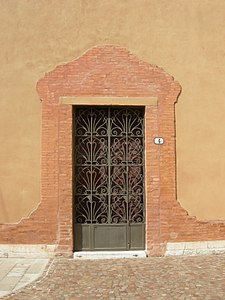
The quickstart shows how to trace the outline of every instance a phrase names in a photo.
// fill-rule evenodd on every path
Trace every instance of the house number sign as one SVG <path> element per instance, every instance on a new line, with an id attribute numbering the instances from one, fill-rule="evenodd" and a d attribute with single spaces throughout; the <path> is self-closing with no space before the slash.
<path id="1" fill-rule="evenodd" d="M 161 145 L 164 144 L 164 139 L 161 137 L 155 137 L 154 139 L 154 143 L 157 145 Z"/>

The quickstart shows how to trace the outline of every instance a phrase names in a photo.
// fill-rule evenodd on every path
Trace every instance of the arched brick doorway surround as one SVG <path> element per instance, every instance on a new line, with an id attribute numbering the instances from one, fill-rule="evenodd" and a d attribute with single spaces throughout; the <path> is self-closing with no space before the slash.
<path id="1" fill-rule="evenodd" d="M 42 139 L 41 162 L 41 201 L 36 210 L 27 218 L 22 219 L 18 224 L 0 224 L 0 244 L 13 245 L 23 244 L 37 246 L 41 249 L 54 250 L 57 254 L 71 255 L 73 251 L 73 238 L 72 219 L 72 107 L 77 104 L 106 105 L 140 105 L 145 106 L 145 134 L 146 138 L 145 147 L 146 225 L 146 249 L 150 255 L 161 255 L 165 253 L 167 243 L 182 242 L 207 241 L 224 240 L 225 228 L 224 222 L 199 221 L 194 217 L 189 216 L 176 199 L 176 166 L 175 143 L 175 103 L 181 90 L 180 85 L 162 69 L 139 60 L 124 48 L 111 45 L 105 46 L 96 46 L 74 61 L 57 67 L 52 71 L 46 74 L 37 84 L 37 90 L 42 101 Z M 156 136 L 163 137 L 165 141 L 164 145 L 155 145 L 153 141 Z"/>
<path id="2" fill-rule="evenodd" d="M 175 151 L 175 131 L 174 106 L 181 89 L 178 83 L 162 69 L 139 60 L 124 48 L 111 45 L 95 47 L 73 62 L 59 66 L 53 71 L 48 73 L 38 82 L 37 89 L 42 101 L 42 203 L 52 207 L 47 217 L 55 219 L 57 215 L 58 228 L 57 233 L 58 251 L 71 251 L 73 238 L 72 229 L 72 105 L 86 104 L 95 105 L 116 105 L 140 104 L 145 106 L 146 150 L 146 172 L 146 249 L 152 254 L 161 254 L 164 250 L 163 243 L 167 238 L 168 227 L 166 223 L 166 218 L 170 211 L 175 209 L 176 197 Z M 155 145 L 153 141 L 155 136 L 161 136 L 166 140 L 164 145 Z"/>

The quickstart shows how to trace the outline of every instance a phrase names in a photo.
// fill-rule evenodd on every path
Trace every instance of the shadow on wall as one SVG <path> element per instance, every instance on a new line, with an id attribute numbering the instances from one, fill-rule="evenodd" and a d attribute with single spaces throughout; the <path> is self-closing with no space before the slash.
<path id="1" fill-rule="evenodd" d="M 2 193 L 2 190 L 0 186 L 0 210 L 2 215 L 4 215 L 6 222 L 9 222 L 9 217 L 5 204 Z"/>

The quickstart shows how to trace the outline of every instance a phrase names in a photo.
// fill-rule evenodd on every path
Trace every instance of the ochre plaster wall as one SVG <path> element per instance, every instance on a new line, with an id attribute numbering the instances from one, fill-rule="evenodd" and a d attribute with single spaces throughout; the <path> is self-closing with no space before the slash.
<path id="1" fill-rule="evenodd" d="M 20 0 L 1 0 L 0 18 L 1 16 L 0 33 L 1 46 L 0 57 L 0 129 L 0 222 L 18 222 L 22 217 L 27 216 L 36 208 L 40 200 L 40 117 L 41 105 L 36 90 L 36 82 L 48 71 L 83 54 L 88 49 L 99 44 L 116 44 L 127 48 L 140 59 L 161 66 L 178 80 L 182 87 L 182 93 L 176 106 L 177 136 L 177 160 L 178 200 L 191 216 L 195 216 L 199 219 L 225 219 L 225 206 L 223 200 L 225 193 L 223 185 L 225 178 L 225 160 L 224 115 L 225 103 L 224 99 L 225 57 L 224 43 L 225 33 L 225 2 L 221 0 L 170 0 L 97 0 L 93 1 L 77 0 Z"/>

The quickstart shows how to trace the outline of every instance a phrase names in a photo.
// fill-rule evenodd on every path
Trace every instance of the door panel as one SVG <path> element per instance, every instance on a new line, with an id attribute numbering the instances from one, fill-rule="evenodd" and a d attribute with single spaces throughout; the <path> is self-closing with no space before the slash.
<path id="1" fill-rule="evenodd" d="M 75 250 L 119 250 L 144 249 L 145 213 L 144 184 L 144 108 L 134 107 L 77 107 L 74 112 L 74 218 Z"/>

